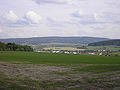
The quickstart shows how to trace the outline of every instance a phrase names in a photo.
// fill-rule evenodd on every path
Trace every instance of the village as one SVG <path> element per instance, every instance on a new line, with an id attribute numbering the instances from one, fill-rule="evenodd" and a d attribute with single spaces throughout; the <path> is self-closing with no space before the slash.
<path id="1" fill-rule="evenodd" d="M 110 56 L 113 51 L 107 50 L 88 50 L 84 49 L 72 51 L 70 50 L 49 50 L 41 49 L 43 50 L 35 51 L 36 52 L 41 52 L 54 53 L 58 53 L 71 54 L 82 54 L 95 55 L 106 56 Z"/>

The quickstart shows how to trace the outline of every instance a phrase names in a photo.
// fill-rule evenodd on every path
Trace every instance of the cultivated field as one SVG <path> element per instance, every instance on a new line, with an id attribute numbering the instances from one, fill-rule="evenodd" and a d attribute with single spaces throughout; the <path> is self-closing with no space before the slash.
<path id="1" fill-rule="evenodd" d="M 45 50 L 61 50 L 74 51 L 84 51 L 86 49 L 79 49 L 72 47 L 49 47 L 47 48 L 42 48 Z"/>
<path id="2" fill-rule="evenodd" d="M 54 44 L 56 43 L 53 43 L 49 44 L 44 44 L 36 46 L 31 46 L 33 47 L 35 51 L 44 50 L 42 49 L 47 50 L 64 50 L 73 51 L 86 50 L 107 50 L 116 51 L 120 51 L 120 46 L 91 46 L 76 44 L 70 44 L 58 43 Z"/>
<path id="3" fill-rule="evenodd" d="M 77 55 L 69 54 L 59 54 L 45 53 L 25 52 L 17 52 L 1 51 L 0 54 L 0 90 L 120 90 L 120 57 L 110 56 L 103 56 L 81 55 L 75 54 Z"/>
<path id="4" fill-rule="evenodd" d="M 96 50 L 106 50 L 119 51 L 120 50 L 120 46 L 87 46 L 87 49 Z"/>

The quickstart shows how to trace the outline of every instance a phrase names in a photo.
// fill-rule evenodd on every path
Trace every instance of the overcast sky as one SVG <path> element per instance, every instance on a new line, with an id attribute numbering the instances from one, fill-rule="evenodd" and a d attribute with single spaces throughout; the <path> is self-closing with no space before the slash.
<path id="1" fill-rule="evenodd" d="M 115 38 L 119 38 L 120 40 L 120 0 L 0 0 L 0 38 L 11 38 L 36 37 L 55 36 L 83 36 L 98 37 Z"/>

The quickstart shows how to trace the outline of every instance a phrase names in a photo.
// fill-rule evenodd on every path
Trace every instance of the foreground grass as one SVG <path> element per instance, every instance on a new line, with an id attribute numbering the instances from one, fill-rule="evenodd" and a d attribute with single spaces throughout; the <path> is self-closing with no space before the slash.
<path id="1" fill-rule="evenodd" d="M 119 71 L 120 69 L 120 64 L 118 65 L 94 65 L 88 66 L 81 68 L 74 68 L 75 71 L 84 72 L 98 73 L 111 72 L 115 71 Z"/>
<path id="2" fill-rule="evenodd" d="M 43 69 L 43 71 L 34 71 L 35 69 L 32 67 L 36 66 L 35 64 L 30 66 L 30 63 L 28 68 L 27 64 L 21 64 L 21 66 L 18 65 L 20 64 L 13 64 L 9 67 L 9 65 L 7 64 L 3 64 L 3 62 L 0 66 L 0 68 L 2 64 L 3 68 L 0 69 L 6 68 L 3 73 L 1 69 L 0 72 L 0 90 L 119 90 L 120 88 L 120 71 L 119 67 L 120 65 L 85 65 L 73 66 L 67 68 L 70 70 L 66 71 L 51 71 L 53 70 L 46 71 L 46 69 Z M 8 70 L 10 71 L 6 71 L 7 68 L 11 68 L 11 69 Z M 25 71 L 25 74 L 22 72 Z M 40 70 L 38 68 L 38 67 L 36 69 Z M 17 74 L 14 74 L 14 73 L 16 73 L 17 71 Z M 110 68 L 113 67 L 114 69 Z M 32 70 L 33 68 L 33 71 L 31 71 Z M 43 74 L 42 76 L 40 75 Z M 12 70 L 14 69 L 16 70 Z M 11 71 L 12 73 L 10 73 Z M 46 76 L 47 74 L 47 78 Z M 15 68 L 14 67 L 17 67 Z M 21 71 L 22 70 L 24 71 Z M 30 69 L 30 72 L 29 71 Z M 44 71 L 46 72 L 43 72 Z M 99 72 L 96 72 L 97 71 Z M 39 79 L 40 78 L 42 79 Z"/>
<path id="3" fill-rule="evenodd" d="M 106 57 L 108 56 L 100 56 L 84 55 L 80 55 L 76 54 L 78 55 L 68 54 L 57 54 L 47 53 L 43 53 L 27 52 L 10 52 L 4 51 L 6 52 L 0 52 L 0 61 L 5 61 L 15 63 L 24 63 L 39 64 L 45 64 L 49 63 L 50 65 L 50 63 L 55 64 L 120 64 L 120 57 L 110 56 Z"/>
<path id="4" fill-rule="evenodd" d="M 6 52 L 0 52 L 0 90 L 120 90 L 120 57 L 108 56 L 102 56 L 82 55 L 62 54 L 41 53 L 27 52 L 10 52 L 4 51 Z"/>

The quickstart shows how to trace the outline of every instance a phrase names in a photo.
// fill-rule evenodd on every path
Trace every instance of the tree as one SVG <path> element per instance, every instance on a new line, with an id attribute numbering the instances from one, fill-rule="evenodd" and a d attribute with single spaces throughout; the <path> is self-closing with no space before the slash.
<path id="1" fill-rule="evenodd" d="M 7 43 L 7 44 L 0 42 L 0 51 L 33 51 L 33 48 L 29 46 L 25 45 L 18 45 L 14 43 Z"/>

